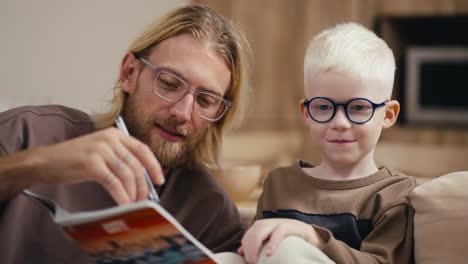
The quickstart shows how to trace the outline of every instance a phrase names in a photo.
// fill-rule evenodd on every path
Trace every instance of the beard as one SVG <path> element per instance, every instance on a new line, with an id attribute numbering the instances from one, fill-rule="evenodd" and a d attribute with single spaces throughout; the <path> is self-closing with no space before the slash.
<path id="1" fill-rule="evenodd" d="M 179 167 L 192 165 L 194 163 L 193 154 L 197 142 L 200 137 L 196 137 L 191 129 L 183 125 L 184 124 L 174 117 L 170 117 L 165 119 L 156 114 L 152 116 L 145 116 L 144 112 L 139 107 L 134 97 L 129 95 L 121 113 L 127 125 L 130 134 L 146 144 L 155 155 L 163 169 Z M 159 129 L 166 129 L 170 131 L 175 131 L 179 134 L 185 137 L 185 140 L 176 142 L 168 141 L 151 133 L 151 131 L 155 125 L 159 126 Z"/>

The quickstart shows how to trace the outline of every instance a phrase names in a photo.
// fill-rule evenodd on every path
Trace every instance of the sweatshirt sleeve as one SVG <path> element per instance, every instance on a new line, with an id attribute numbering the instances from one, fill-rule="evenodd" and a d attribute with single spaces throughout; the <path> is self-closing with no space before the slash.
<path id="1" fill-rule="evenodd" d="M 319 234 L 325 240 L 325 245 L 321 248 L 323 252 L 337 263 L 414 263 L 413 254 L 413 219 L 414 213 L 410 206 L 401 203 L 392 206 L 376 217 L 373 223 L 374 227 L 362 243 L 360 250 L 353 249 L 343 242 L 335 239 L 329 230 L 314 225 Z"/>
<path id="2" fill-rule="evenodd" d="M 226 251 L 234 252 L 239 248 L 241 239 L 244 232 L 245 231 L 241 223 L 240 216 L 237 209 L 230 199 L 224 193 L 213 193 L 209 199 L 202 200 L 201 202 L 207 204 L 211 204 L 211 206 L 199 206 L 198 213 L 201 215 L 205 216 L 201 227 L 196 230 L 198 239 L 211 250 L 216 253 Z"/>
<path id="3" fill-rule="evenodd" d="M 257 202 L 257 206 L 255 215 L 251 222 L 249 226 L 250 226 L 256 221 L 263 218 L 262 216 L 263 208 L 263 201 L 262 203 L 263 197 L 263 193 L 262 193 L 259 198 Z"/>
<path id="4" fill-rule="evenodd" d="M 62 106 L 54 105 L 47 105 L 45 106 L 24 106 L 11 109 L 0 113 L 0 159 L 13 154 L 18 151 L 33 148 L 39 146 L 52 144 L 60 142 L 86 134 L 95 131 L 94 124 L 90 116 L 85 113 L 78 110 Z M 13 192 L 7 197 L 12 197 L 18 193 Z M 2 210 L 2 203 L 7 202 L 4 200 L 0 202 L 0 210 Z"/>

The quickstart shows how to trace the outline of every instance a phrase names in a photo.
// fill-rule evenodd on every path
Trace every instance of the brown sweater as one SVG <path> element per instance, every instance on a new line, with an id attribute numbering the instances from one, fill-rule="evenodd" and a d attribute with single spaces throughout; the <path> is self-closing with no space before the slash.
<path id="1" fill-rule="evenodd" d="M 166 177 L 166 184 L 157 188 L 163 206 L 190 232 L 201 242 L 215 252 L 237 249 L 243 231 L 238 212 L 235 206 L 218 184 L 201 168 L 190 169 L 184 168 L 175 168 Z M 0 202 L 0 263 L 92 263 L 90 258 L 79 249 L 78 245 L 64 234 L 52 221 L 46 209 L 21 195 L 17 195 L 10 199 Z M 27 106 L 0 113 L 0 158 L 22 149 L 59 142 L 95 131 L 93 123 L 89 116 L 79 111 L 61 106 L 49 106 L 33 107 Z M 99 209 L 114 206 L 115 202 L 101 186 L 95 183 L 90 182 L 80 184 L 48 186 L 34 186 L 30 190 L 44 195 L 56 201 L 63 207 L 72 212 Z"/>
<path id="2" fill-rule="evenodd" d="M 334 181 L 315 178 L 304 173 L 301 167 L 311 167 L 307 163 L 300 161 L 291 166 L 277 169 L 271 172 L 265 182 L 263 192 L 258 203 L 256 219 L 265 218 L 292 218 L 314 225 L 326 244 L 321 250 L 337 263 L 412 263 L 413 241 L 413 213 L 406 196 L 416 185 L 415 179 L 384 166 L 377 172 L 369 176 L 357 179 L 341 181 Z"/>

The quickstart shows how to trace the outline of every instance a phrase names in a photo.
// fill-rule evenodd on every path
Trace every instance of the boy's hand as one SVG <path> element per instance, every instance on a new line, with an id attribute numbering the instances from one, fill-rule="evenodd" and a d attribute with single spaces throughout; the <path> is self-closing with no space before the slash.
<path id="1" fill-rule="evenodd" d="M 244 257 L 247 263 L 257 263 L 262 248 L 264 249 L 267 256 L 271 256 L 274 252 L 281 241 L 288 236 L 297 236 L 302 238 L 315 246 L 320 248 L 324 242 L 312 226 L 300 221 L 292 219 L 280 219 L 265 219 L 256 221 L 247 231 L 244 235 L 241 242 L 241 246 L 238 250 L 238 253 Z"/>

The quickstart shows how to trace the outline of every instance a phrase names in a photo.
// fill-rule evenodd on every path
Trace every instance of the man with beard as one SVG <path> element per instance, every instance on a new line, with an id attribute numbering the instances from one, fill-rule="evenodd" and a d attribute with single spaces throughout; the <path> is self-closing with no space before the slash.
<path id="1" fill-rule="evenodd" d="M 0 263 L 88 263 L 92 260 L 53 223 L 45 209 L 21 195 L 22 189 L 28 189 L 54 200 L 70 211 L 94 210 L 145 199 L 149 191 L 145 180 L 143 167 L 147 170 L 159 194 L 161 204 L 190 232 L 206 246 L 216 252 L 236 249 L 243 230 L 236 207 L 207 172 L 207 168 L 217 165 L 222 132 L 237 120 L 244 105 L 247 88 L 245 82 L 250 49 L 245 37 L 231 23 L 208 8 L 196 6 L 188 6 L 173 10 L 155 22 L 132 43 L 122 61 L 110 110 L 92 117 L 80 111 L 61 106 L 24 106 L 0 113 Z M 124 118 L 131 136 L 124 136 L 114 125 L 114 119 L 120 115 Z"/>

